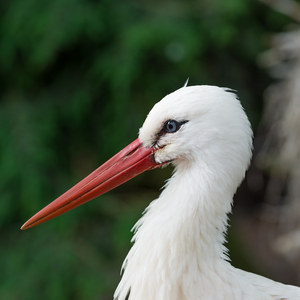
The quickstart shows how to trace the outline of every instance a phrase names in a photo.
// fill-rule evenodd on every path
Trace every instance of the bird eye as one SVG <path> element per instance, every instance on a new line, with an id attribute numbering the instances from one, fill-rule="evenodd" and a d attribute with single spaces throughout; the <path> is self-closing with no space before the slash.
<path id="1" fill-rule="evenodd" d="M 170 120 L 166 121 L 166 122 L 164 126 L 164 131 L 167 133 L 173 133 L 179 130 L 182 124 L 186 123 L 188 121 L 179 122 L 175 120 Z"/>
<path id="2" fill-rule="evenodd" d="M 178 122 L 174 120 L 168 120 L 165 124 L 164 128 L 166 132 L 171 133 L 173 133 L 177 131 L 180 127 Z"/>

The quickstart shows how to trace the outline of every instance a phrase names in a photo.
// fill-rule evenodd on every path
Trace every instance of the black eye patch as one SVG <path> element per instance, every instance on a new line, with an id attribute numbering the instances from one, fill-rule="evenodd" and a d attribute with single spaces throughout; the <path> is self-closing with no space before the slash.
<path id="1" fill-rule="evenodd" d="M 170 119 L 166 121 L 161 129 L 156 135 L 156 139 L 154 143 L 154 145 L 157 145 L 158 141 L 161 136 L 165 134 L 174 133 L 178 131 L 181 127 L 184 124 L 188 122 L 188 120 L 178 121 L 171 119 Z"/>
<path id="2" fill-rule="evenodd" d="M 175 120 L 167 120 L 164 125 L 162 129 L 164 133 L 173 133 L 179 130 L 182 125 L 183 124 L 187 122 L 188 121 L 179 122 Z"/>

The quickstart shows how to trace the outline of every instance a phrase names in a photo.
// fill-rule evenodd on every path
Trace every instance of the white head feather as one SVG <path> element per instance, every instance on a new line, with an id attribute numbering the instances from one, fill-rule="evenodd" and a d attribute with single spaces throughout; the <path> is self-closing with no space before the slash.
<path id="1" fill-rule="evenodd" d="M 157 143 L 162 149 L 156 152 L 155 157 L 158 162 L 162 162 L 175 159 L 173 164 L 178 165 L 182 162 L 187 163 L 191 163 L 203 161 L 206 164 L 212 164 L 219 163 L 226 167 L 225 161 L 229 165 L 227 171 L 232 175 L 230 168 L 238 169 L 241 177 L 239 181 L 233 184 L 237 186 L 243 178 L 251 156 L 252 140 L 252 131 L 247 117 L 240 103 L 234 94 L 230 90 L 213 86 L 191 86 L 189 87 L 184 87 L 168 95 L 155 105 L 149 113 L 140 131 L 139 137 L 145 147 L 153 145 L 158 133 L 163 125 L 167 120 L 188 121 L 177 132 L 163 135 Z"/>

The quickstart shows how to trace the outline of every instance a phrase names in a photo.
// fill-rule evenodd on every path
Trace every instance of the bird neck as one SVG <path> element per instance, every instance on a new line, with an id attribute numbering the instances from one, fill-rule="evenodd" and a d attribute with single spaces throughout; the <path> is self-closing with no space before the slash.
<path id="1" fill-rule="evenodd" d="M 122 299 L 122 293 L 131 290 L 132 299 L 149 299 L 144 295 L 151 295 L 150 299 L 190 299 L 184 296 L 188 288 L 184 283 L 184 278 L 188 278 L 200 286 L 209 279 L 208 273 L 214 274 L 219 271 L 223 273 L 224 269 L 229 265 L 226 261 L 226 249 L 224 245 L 224 236 L 227 226 L 227 215 L 231 209 L 232 198 L 236 187 L 224 184 L 224 178 L 217 178 L 220 172 L 216 172 L 208 166 L 195 164 L 191 166 L 184 164 L 177 166 L 175 172 L 158 199 L 153 201 L 146 210 L 144 215 L 135 226 L 134 244 L 125 260 L 123 267 L 124 273 L 115 295 L 121 296 L 117 299 Z M 170 290 L 180 288 L 176 295 L 182 294 L 181 298 L 170 298 Z M 157 298 L 157 295 L 165 295 L 165 298 Z M 155 290 L 159 290 L 159 294 L 153 294 Z"/>
<path id="2" fill-rule="evenodd" d="M 217 261 L 226 259 L 226 248 L 224 247 L 225 237 L 225 233 L 227 229 L 227 216 L 231 209 L 232 201 L 236 186 L 232 187 L 225 184 L 220 172 L 216 172 L 213 167 L 202 163 L 185 164 L 177 166 L 174 174 L 168 183 L 166 188 L 153 206 L 153 212 L 150 205 L 149 214 L 156 214 L 161 216 L 161 221 L 160 226 L 166 228 L 165 232 L 167 236 L 170 236 L 170 232 L 173 232 L 174 244 L 190 244 L 187 251 L 190 251 L 189 255 L 194 256 L 199 266 L 204 262 L 213 264 Z"/>

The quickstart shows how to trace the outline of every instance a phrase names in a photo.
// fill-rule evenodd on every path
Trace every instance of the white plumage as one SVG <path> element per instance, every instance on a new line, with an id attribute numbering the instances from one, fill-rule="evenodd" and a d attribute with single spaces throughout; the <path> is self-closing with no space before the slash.
<path id="1" fill-rule="evenodd" d="M 140 130 L 139 138 L 130 144 L 76 185 L 29 219 L 21 228 L 25 229 L 35 226 L 82 204 L 110 190 L 146 170 L 171 163 L 175 166 L 175 171 L 159 198 L 152 202 L 134 228 L 133 245 L 127 256 L 123 265 L 123 275 L 114 295 L 114 299 L 123 300 L 281 300 L 300 300 L 300 288 L 281 284 L 254 274 L 248 273 L 235 268 L 230 264 L 224 244 L 227 227 L 227 217 L 231 210 L 233 196 L 242 180 L 250 161 L 252 149 L 252 131 L 248 119 L 234 93 L 230 90 L 212 86 L 196 86 L 184 87 L 165 97 L 153 107 Z"/>
<path id="2" fill-rule="evenodd" d="M 234 93 L 227 89 L 211 86 L 192 86 L 182 88 L 168 95 L 153 107 L 140 130 L 139 138 L 143 146 L 160 148 L 153 154 L 157 163 L 171 161 L 175 168 L 174 173 L 158 199 L 154 200 L 134 227 L 133 245 L 127 256 L 123 265 L 123 275 L 114 295 L 114 299 L 147 300 L 225 300 L 300 299 L 300 288 L 282 284 L 235 268 L 228 262 L 227 251 L 224 245 L 228 214 L 231 210 L 233 196 L 244 176 L 251 157 L 252 141 L 252 133 L 248 119 Z M 167 120 L 186 121 L 177 132 L 162 134 L 162 127 Z"/>

